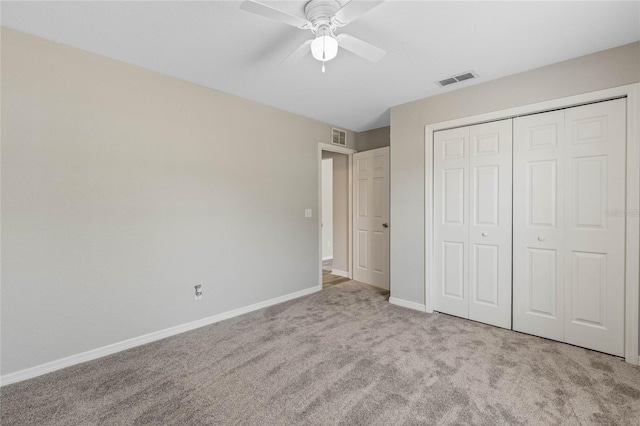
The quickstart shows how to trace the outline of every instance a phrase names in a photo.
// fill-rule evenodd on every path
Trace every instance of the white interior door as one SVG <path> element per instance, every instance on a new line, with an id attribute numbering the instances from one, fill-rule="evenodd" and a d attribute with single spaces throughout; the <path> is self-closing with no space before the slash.
<path id="1" fill-rule="evenodd" d="M 469 319 L 510 329 L 511 325 L 512 297 L 511 265 L 512 227 L 512 119 L 471 126 L 469 130 L 469 267 Z"/>
<path id="2" fill-rule="evenodd" d="M 469 217 L 468 195 L 469 189 L 469 127 L 435 132 L 434 137 L 434 272 L 436 286 L 434 297 L 434 310 L 466 318 L 469 318 L 468 273 Z"/>
<path id="3" fill-rule="evenodd" d="M 620 356 L 624 356 L 624 337 L 625 205 L 626 194 L 625 175 L 626 123 L 626 99 L 621 99 L 568 109 L 565 113 L 566 155 L 565 219 L 566 229 L 565 283 L 565 342 Z"/>
<path id="4" fill-rule="evenodd" d="M 513 329 L 556 340 L 564 341 L 564 202 L 565 168 L 564 153 L 565 149 L 564 110 L 515 118 L 514 123 L 513 195 Z"/>
<path id="5" fill-rule="evenodd" d="M 389 290 L 389 147 L 377 149 L 354 154 L 354 225 L 354 268 L 353 279 L 365 283 Z"/>
<path id="6" fill-rule="evenodd" d="M 514 311 L 514 329 L 620 356 L 624 353 L 625 166 L 625 100 L 621 99 L 519 118 L 514 121 L 514 284 L 513 289 Z"/>

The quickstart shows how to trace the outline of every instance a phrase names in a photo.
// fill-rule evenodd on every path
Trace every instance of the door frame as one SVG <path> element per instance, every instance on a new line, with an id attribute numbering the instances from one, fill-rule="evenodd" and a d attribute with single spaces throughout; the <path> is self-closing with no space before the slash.
<path id="1" fill-rule="evenodd" d="M 640 83 L 628 85 L 506 109 L 488 113 L 426 125 L 425 130 L 424 172 L 425 196 L 425 268 L 424 272 L 425 284 L 425 311 L 429 313 L 433 312 L 433 293 L 434 289 L 433 262 L 434 245 L 433 237 L 433 135 L 436 131 L 505 119 L 563 108 L 567 108 L 584 104 L 621 97 L 627 97 L 627 106 L 626 127 L 627 131 L 626 152 L 626 212 L 625 261 L 626 265 L 625 280 L 625 362 L 635 365 L 640 364 L 639 345 L 640 271 L 638 266 L 640 258 L 640 154 Z"/>
<path id="2" fill-rule="evenodd" d="M 357 153 L 357 150 L 348 148 L 325 143 L 318 143 L 318 151 L 317 167 L 318 177 L 317 181 L 318 189 L 317 193 L 318 197 L 318 209 L 317 220 L 319 257 L 318 255 L 318 284 L 321 289 L 323 284 L 322 273 L 322 152 L 327 151 L 347 155 L 348 171 L 348 218 L 347 222 L 348 226 L 348 278 L 353 279 L 352 259 L 353 255 L 352 228 L 352 222 L 353 218 L 352 213 L 352 190 L 353 186 L 352 177 L 352 170 L 353 154 Z"/>

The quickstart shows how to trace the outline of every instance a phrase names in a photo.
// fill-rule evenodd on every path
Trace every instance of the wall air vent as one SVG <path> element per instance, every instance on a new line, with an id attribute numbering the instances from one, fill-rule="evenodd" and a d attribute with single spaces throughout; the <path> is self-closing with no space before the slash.
<path id="1" fill-rule="evenodd" d="M 332 143 L 338 145 L 342 146 L 346 146 L 346 131 L 340 129 L 334 128 L 332 128 Z"/>
<path id="2" fill-rule="evenodd" d="M 442 87 L 449 85 L 478 77 L 478 74 L 474 71 L 469 71 L 450 77 L 446 78 L 436 82 L 436 84 Z"/>

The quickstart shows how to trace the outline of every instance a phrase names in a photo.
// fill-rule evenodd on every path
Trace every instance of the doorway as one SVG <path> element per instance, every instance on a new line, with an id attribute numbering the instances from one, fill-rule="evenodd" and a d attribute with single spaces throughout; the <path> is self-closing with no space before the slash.
<path id="1" fill-rule="evenodd" d="M 334 145 L 318 143 L 318 246 L 318 284 L 322 289 L 324 281 L 329 286 L 350 280 L 352 276 L 353 241 L 352 234 L 352 202 L 353 192 L 352 174 L 353 155 L 357 150 Z"/>
<path id="2" fill-rule="evenodd" d="M 349 202 L 349 158 L 347 154 L 323 150 L 321 158 L 321 233 L 322 248 L 321 252 L 322 268 L 322 282 L 324 288 L 350 280 L 349 265 L 349 243 L 350 225 Z"/>

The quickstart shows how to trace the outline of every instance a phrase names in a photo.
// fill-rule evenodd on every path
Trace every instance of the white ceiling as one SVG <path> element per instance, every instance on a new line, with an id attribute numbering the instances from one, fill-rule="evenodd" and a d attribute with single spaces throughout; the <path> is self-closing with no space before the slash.
<path id="1" fill-rule="evenodd" d="M 388 54 L 378 63 L 372 64 L 344 50 L 332 61 L 327 63 L 327 72 L 322 75 L 319 63 L 309 55 L 292 68 L 277 67 L 293 50 L 310 37 L 310 33 L 240 10 L 240 1 L 188 2 L 1 2 L 2 25 L 276 107 L 348 129 L 362 131 L 389 125 L 389 107 L 407 102 L 640 40 L 640 1 L 616 2 L 445 2 L 388 0 L 337 32 L 346 32 L 386 50 Z M 444 88 L 437 87 L 434 81 L 472 69 L 480 75 L 479 79 Z M 304 18 L 304 1 L 264 2 Z"/>

